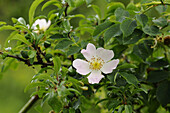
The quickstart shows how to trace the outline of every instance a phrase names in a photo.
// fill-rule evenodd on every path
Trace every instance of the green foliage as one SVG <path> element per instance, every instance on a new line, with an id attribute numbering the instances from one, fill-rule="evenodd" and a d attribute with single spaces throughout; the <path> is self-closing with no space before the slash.
<path id="1" fill-rule="evenodd" d="M 62 103 L 61 102 L 57 97 L 57 95 L 53 94 L 51 94 L 49 98 L 48 103 L 52 108 L 55 112 L 60 112 L 60 111 L 62 107 Z"/>
<path id="2" fill-rule="evenodd" d="M 130 19 L 125 19 L 120 26 L 121 31 L 122 30 L 124 38 L 125 37 L 126 37 L 133 33 L 133 32 L 136 27 L 137 26 L 136 21 L 134 21 Z"/>
<path id="3" fill-rule="evenodd" d="M 108 28 L 114 24 L 111 22 L 107 21 L 103 23 L 96 27 L 95 31 L 93 33 L 94 38 L 95 37 L 101 34 L 102 33 Z"/>
<path id="4" fill-rule="evenodd" d="M 55 49 L 64 49 L 71 45 L 72 44 L 74 43 L 70 40 L 68 39 L 64 39 L 60 41 L 55 47 Z"/>
<path id="5" fill-rule="evenodd" d="M 126 73 L 122 72 L 124 73 L 121 73 L 121 76 L 123 76 L 123 79 L 124 77 L 129 84 L 133 84 L 133 85 L 137 86 L 138 82 L 137 77 L 136 79 L 135 75 L 130 74 Z"/>
<path id="6" fill-rule="evenodd" d="M 120 24 L 115 24 L 111 26 L 104 34 L 104 41 L 107 42 L 113 37 L 119 36 L 123 33 L 122 32 L 120 29 Z"/>
<path id="7" fill-rule="evenodd" d="M 59 56 L 58 58 L 57 56 L 53 58 L 54 65 L 54 69 L 56 73 L 57 75 L 59 71 L 61 66 L 61 62 L 59 58 Z"/>
<path id="8" fill-rule="evenodd" d="M 118 7 L 115 11 L 116 21 L 122 22 L 126 17 L 129 17 L 129 12 L 119 7 L 119 9 Z"/>
<path id="9" fill-rule="evenodd" d="M 136 15 L 136 17 L 137 21 L 142 25 L 143 28 L 147 23 L 148 21 L 148 17 L 144 14 L 139 14 L 141 15 Z"/>
<path id="10" fill-rule="evenodd" d="M 34 68 L 36 73 L 32 78 L 32 81 L 26 87 L 24 91 L 25 92 L 32 88 L 35 90 L 31 96 L 38 96 L 39 100 L 41 97 L 41 107 L 39 104 L 35 109 L 39 112 L 43 112 L 42 107 L 45 102 L 50 106 L 52 110 L 51 112 L 62 113 L 85 113 L 90 111 L 103 112 L 123 112 L 127 113 L 140 112 L 148 112 L 152 113 L 157 112 L 161 105 L 169 111 L 170 95 L 170 69 L 169 65 L 170 61 L 169 48 L 170 37 L 169 28 L 169 12 L 168 14 L 169 3 L 162 1 L 145 1 L 137 3 L 132 1 L 126 5 L 121 2 L 111 2 L 106 4 L 106 10 L 103 10 L 100 6 L 93 4 L 92 0 L 68 0 L 64 1 L 58 0 L 51 0 L 47 1 L 41 0 L 35 0 L 32 4 L 29 11 L 29 26 L 23 17 L 16 18 L 12 18 L 13 25 L 8 25 L 4 22 L 0 22 L 0 31 L 9 30 L 13 30 L 5 42 L 5 46 L 0 53 L 0 57 L 3 61 L 0 67 L 0 78 L 2 78 L 4 73 L 11 68 L 16 68 L 18 63 L 22 62 L 26 65 Z M 81 49 L 84 49 L 88 43 L 92 43 L 97 47 L 95 48 L 102 47 L 108 49 L 113 50 L 114 54 L 114 59 L 119 59 L 119 64 L 110 74 L 102 73 L 104 76 L 98 84 L 90 84 L 87 78 L 89 74 L 82 76 L 79 71 L 72 67 L 73 61 L 76 59 L 85 59 L 81 53 Z M 75 14 L 74 10 L 77 10 L 82 5 L 87 5 L 96 13 L 93 15 L 86 15 L 80 11 L 79 14 Z M 48 7 L 52 10 L 46 15 L 35 16 L 35 11 L 40 4 L 42 4 L 41 11 L 42 11 Z M 48 25 L 44 22 L 34 27 L 34 21 L 38 20 L 43 19 L 50 20 Z M 155 8 L 160 14 L 154 17 L 151 17 L 148 12 Z M 78 25 L 72 25 L 75 20 Z M 11 39 L 14 43 L 10 43 Z M 84 54 L 89 54 L 85 52 Z"/>
<path id="11" fill-rule="evenodd" d="M 112 2 L 108 4 L 107 5 L 107 10 L 108 8 L 107 13 L 110 14 L 111 13 L 112 14 L 117 8 L 121 8 L 125 9 L 125 7 L 123 3 L 119 2 Z"/>
<path id="12" fill-rule="evenodd" d="M 146 25 L 143 29 L 144 33 L 145 33 L 151 36 L 155 36 L 159 34 L 159 28 L 156 26 L 150 26 Z"/>
<path id="13" fill-rule="evenodd" d="M 170 82 L 168 81 L 162 81 L 164 82 L 160 83 L 157 89 L 157 92 L 156 93 L 158 101 L 163 105 L 161 106 L 166 106 L 170 101 L 170 99 L 168 95 L 170 94 L 169 87 L 170 89 Z"/>
<path id="14" fill-rule="evenodd" d="M 32 4 L 29 11 L 29 23 L 32 24 L 33 22 L 35 11 L 39 4 L 45 0 L 35 0 Z"/>

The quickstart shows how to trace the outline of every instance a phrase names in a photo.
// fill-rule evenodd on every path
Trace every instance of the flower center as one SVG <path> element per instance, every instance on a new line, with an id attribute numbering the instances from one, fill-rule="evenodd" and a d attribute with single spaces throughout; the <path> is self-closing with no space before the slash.
<path id="1" fill-rule="evenodd" d="M 100 70 L 102 67 L 104 63 L 103 59 L 96 57 L 92 57 L 94 58 L 91 58 L 90 62 L 89 60 L 90 69 L 95 70 Z"/>

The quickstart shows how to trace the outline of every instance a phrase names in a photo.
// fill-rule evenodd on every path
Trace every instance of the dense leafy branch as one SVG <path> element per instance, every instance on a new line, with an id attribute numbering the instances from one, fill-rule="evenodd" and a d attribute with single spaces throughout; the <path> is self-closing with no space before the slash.
<path id="1" fill-rule="evenodd" d="M 165 5 L 170 5 L 170 4 L 162 1 L 157 1 L 147 2 L 136 4 L 133 0 L 126 6 L 120 2 L 111 2 L 106 5 L 107 10 L 103 15 L 100 7 L 91 3 L 92 0 L 83 0 L 76 1 L 72 0 L 68 0 L 61 2 L 54 0 L 50 0 L 45 3 L 42 8 L 43 9 L 51 5 L 57 6 L 57 10 L 55 9 L 49 12 L 48 16 L 48 21 L 42 16 L 34 18 L 35 9 L 44 0 L 35 0 L 30 9 L 29 17 L 30 23 L 29 28 L 26 23 L 26 22 L 23 18 L 13 19 L 14 26 L 7 26 L 0 22 L 1 27 L 0 30 L 7 29 L 17 30 L 13 28 L 19 26 L 18 30 L 25 33 L 26 30 L 28 34 L 16 34 L 19 32 L 13 32 L 8 39 L 13 40 L 17 40 L 23 43 L 17 43 L 14 47 L 12 52 L 8 51 L 0 52 L 2 54 L 2 58 L 10 57 L 25 63 L 26 65 L 31 66 L 40 65 L 41 68 L 33 77 L 30 84 L 24 89 L 26 91 L 31 88 L 38 88 L 32 95 L 34 95 L 21 110 L 20 113 L 24 113 L 28 111 L 37 100 L 42 98 L 42 104 L 46 101 L 54 113 L 83 113 L 94 108 L 95 112 L 94 104 L 102 110 L 106 110 L 109 112 L 115 112 L 115 111 L 132 113 L 134 111 L 139 112 L 146 109 L 146 112 L 154 113 L 160 106 L 167 107 L 170 102 L 170 97 L 166 94 L 170 94 L 169 64 L 170 60 L 169 50 L 170 34 L 167 30 L 169 26 L 169 22 L 168 18 L 169 14 Z M 70 15 L 67 13 L 86 2 L 97 15 L 90 15 L 86 16 L 81 14 Z M 145 13 L 154 7 L 161 16 L 155 18 L 151 17 Z M 72 28 L 70 20 L 76 18 L 80 19 L 78 24 Z M 0 69 L 0 73 L 10 66 L 4 64 Z M 4 62 L 12 62 L 13 60 L 7 58 Z M 163 9 L 159 9 L 158 5 L 163 5 Z M 84 37 L 88 39 L 83 40 Z M 51 70 L 46 73 L 50 68 Z"/>

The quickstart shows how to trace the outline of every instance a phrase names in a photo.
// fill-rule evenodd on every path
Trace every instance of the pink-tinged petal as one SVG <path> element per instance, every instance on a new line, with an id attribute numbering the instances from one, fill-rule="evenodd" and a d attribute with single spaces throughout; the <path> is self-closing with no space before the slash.
<path id="1" fill-rule="evenodd" d="M 81 50 L 81 52 L 85 58 L 89 61 L 93 56 L 96 56 L 96 48 L 93 44 L 89 43 L 86 48 L 86 51 L 85 49 Z"/>
<path id="2" fill-rule="evenodd" d="M 89 66 L 88 62 L 85 61 L 80 59 L 77 59 L 73 61 L 73 67 L 77 69 L 75 70 L 80 74 L 85 75 L 91 72 L 90 68 L 89 70 Z"/>
<path id="3" fill-rule="evenodd" d="M 114 54 L 112 50 L 107 50 L 103 48 L 98 48 L 96 52 L 96 56 L 97 56 L 104 60 L 104 62 L 106 62 L 110 60 L 114 57 Z"/>
<path id="4" fill-rule="evenodd" d="M 91 84 L 99 83 L 102 78 L 104 78 L 104 77 L 101 73 L 101 71 L 92 71 L 91 74 L 86 78 L 88 78 L 88 82 Z"/>
<path id="5" fill-rule="evenodd" d="M 104 64 L 102 68 L 100 69 L 103 73 L 107 74 L 112 72 L 114 68 L 115 69 L 116 68 L 119 62 L 119 59 L 115 59 L 117 60 L 113 60 Z"/>

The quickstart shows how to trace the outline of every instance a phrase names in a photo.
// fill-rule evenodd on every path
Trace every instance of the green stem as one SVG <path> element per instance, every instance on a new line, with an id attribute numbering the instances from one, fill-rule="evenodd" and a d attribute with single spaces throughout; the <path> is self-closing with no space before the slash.
<path id="1" fill-rule="evenodd" d="M 149 7 L 141 13 L 143 14 L 147 12 L 147 11 L 154 7 L 159 5 L 170 5 L 170 3 L 164 3 L 162 4 L 162 2 L 158 3 L 157 1 L 157 3 L 153 4 L 155 3 L 148 4 Z M 150 7 L 150 5 L 151 5 L 151 6 Z"/>
<path id="2" fill-rule="evenodd" d="M 36 95 L 32 97 L 23 107 L 19 112 L 20 113 L 26 113 L 34 104 L 39 98 L 38 95 Z"/>

